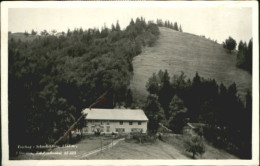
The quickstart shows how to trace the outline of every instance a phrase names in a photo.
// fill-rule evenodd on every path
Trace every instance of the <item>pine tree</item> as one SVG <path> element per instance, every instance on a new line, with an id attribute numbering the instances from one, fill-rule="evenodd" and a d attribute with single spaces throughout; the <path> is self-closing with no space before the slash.
<path id="1" fill-rule="evenodd" d="M 118 21 L 117 20 L 116 27 L 116 31 L 120 31 L 121 29 Z"/>
<path id="2" fill-rule="evenodd" d="M 236 64 L 237 66 L 246 70 L 250 72 L 251 74 L 252 70 L 252 45 L 253 47 L 252 39 L 251 39 L 248 44 L 248 46 L 246 42 L 240 41 L 238 47 L 237 60 Z"/>
<path id="3" fill-rule="evenodd" d="M 183 32 L 182 27 L 180 24 L 179 31 L 182 32 Z"/>
<path id="4" fill-rule="evenodd" d="M 173 95 L 172 90 L 172 88 L 170 84 L 170 78 L 167 70 L 166 69 L 161 80 L 162 84 L 160 89 L 159 92 L 159 101 L 161 105 L 165 112 L 166 118 L 169 118 L 169 104 L 171 100 Z"/>
<path id="5" fill-rule="evenodd" d="M 37 35 L 37 31 L 32 30 L 31 33 L 33 35 Z"/>
<path id="6" fill-rule="evenodd" d="M 163 110 L 159 102 L 158 101 L 158 96 L 156 95 L 149 95 L 147 98 L 147 100 L 144 109 L 145 113 L 149 119 L 148 128 L 152 133 L 156 133 L 158 129 L 159 125 L 159 123 L 163 118 L 164 117 Z"/>
<path id="7" fill-rule="evenodd" d="M 111 26 L 111 28 L 112 32 L 116 30 L 115 26 L 114 25 L 113 23 Z"/>
<path id="8" fill-rule="evenodd" d="M 170 26 L 170 28 L 173 29 L 174 27 L 171 21 Z"/>
<path id="9" fill-rule="evenodd" d="M 126 106 L 127 108 L 131 107 L 133 100 L 132 92 L 131 89 L 129 89 L 127 90 L 126 99 Z"/>
<path id="10" fill-rule="evenodd" d="M 131 19 L 130 24 L 130 25 L 134 25 L 135 24 L 133 19 Z"/>
<path id="11" fill-rule="evenodd" d="M 247 59 L 246 68 L 247 70 L 252 73 L 252 53 L 253 49 L 252 51 L 253 47 L 253 44 L 252 39 L 251 39 L 248 44 L 246 55 L 246 61 Z"/>
<path id="12" fill-rule="evenodd" d="M 187 109 L 184 105 L 184 103 L 182 99 L 181 99 L 176 95 L 175 94 L 171 101 L 169 105 L 169 112 L 170 120 L 169 125 L 170 123 L 170 128 L 176 133 L 181 133 L 183 128 L 186 124 L 184 120 L 186 116 Z"/>
<path id="13" fill-rule="evenodd" d="M 175 22 L 174 25 L 174 30 L 178 31 L 179 30 L 177 22 Z"/>
<path id="14" fill-rule="evenodd" d="M 165 20 L 164 27 L 168 27 L 167 24 L 167 20 L 166 22 Z"/>

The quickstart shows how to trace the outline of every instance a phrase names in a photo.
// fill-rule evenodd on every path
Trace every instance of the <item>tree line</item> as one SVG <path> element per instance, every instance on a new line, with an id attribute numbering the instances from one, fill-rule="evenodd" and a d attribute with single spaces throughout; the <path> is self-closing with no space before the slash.
<path id="1" fill-rule="evenodd" d="M 100 30 L 95 28 L 84 30 L 80 28 L 72 30 L 68 29 L 67 33 L 61 33 L 59 36 L 54 33 L 50 34 L 45 30 L 36 38 L 32 40 L 15 40 L 9 32 L 8 51 L 9 64 L 8 73 L 8 88 L 9 96 L 8 100 L 9 114 L 9 148 L 10 156 L 14 156 L 17 151 L 17 145 L 30 145 L 51 144 L 61 136 L 81 115 L 81 111 L 92 103 L 102 94 L 109 89 L 111 89 L 107 95 L 105 101 L 95 107 L 112 108 L 118 106 L 130 107 L 132 100 L 132 95 L 129 85 L 133 72 L 132 59 L 142 52 L 142 47 L 147 46 L 152 46 L 156 41 L 159 34 L 159 30 L 157 25 L 153 23 L 147 23 L 143 17 L 131 21 L 129 25 L 122 31 L 118 22 L 110 28 L 104 26 Z M 38 34 L 33 29 L 32 35 Z M 77 127 L 82 127 L 83 123 Z"/>
<path id="2" fill-rule="evenodd" d="M 252 55 L 253 47 L 253 43 L 252 38 L 248 43 L 248 45 L 246 42 L 240 41 L 238 46 L 237 61 L 237 66 L 250 72 L 251 74 L 252 72 Z"/>
<path id="3" fill-rule="evenodd" d="M 237 57 L 236 62 L 236 66 L 245 70 L 251 73 L 252 73 L 252 60 L 253 42 L 251 38 L 249 42 L 248 43 L 248 45 L 246 42 L 240 41 L 238 47 L 238 52 L 236 54 Z M 229 53 L 236 49 L 237 44 L 236 40 L 231 37 L 229 37 L 229 38 L 224 41 L 226 42 L 223 42 L 223 48 L 229 50 Z"/>
<path id="4" fill-rule="evenodd" d="M 183 32 L 181 24 L 180 26 L 179 27 L 177 22 L 175 22 L 173 23 L 168 20 L 167 20 L 163 22 L 163 20 L 161 19 L 157 19 L 156 22 L 159 27 L 164 27 L 172 29 L 178 31 Z"/>
<path id="5" fill-rule="evenodd" d="M 236 84 L 234 83 L 227 87 L 221 83 L 220 85 L 213 79 L 206 79 L 202 77 L 197 73 L 192 79 L 187 79 L 183 72 L 170 78 L 167 70 L 163 71 L 160 70 L 158 73 L 154 73 L 149 79 L 146 86 L 149 95 L 143 108 L 149 119 L 148 129 L 149 128 L 151 132 L 156 132 L 160 122 L 172 129 L 174 133 L 182 133 L 184 126 L 189 122 L 193 122 L 206 124 L 202 132 L 205 138 L 216 146 L 236 155 L 242 158 L 251 158 L 251 151 L 252 105 L 251 92 L 247 91 L 246 100 L 243 102 L 239 95 L 238 97 Z"/>

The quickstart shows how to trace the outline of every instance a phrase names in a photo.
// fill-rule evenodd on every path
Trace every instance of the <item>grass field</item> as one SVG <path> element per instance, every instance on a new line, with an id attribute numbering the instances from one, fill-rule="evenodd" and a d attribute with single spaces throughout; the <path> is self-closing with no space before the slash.
<path id="1" fill-rule="evenodd" d="M 81 157 L 82 155 L 97 149 L 101 147 L 101 141 L 103 146 L 110 144 L 112 142 L 112 138 L 110 137 L 104 137 L 88 136 L 84 136 L 79 142 L 75 144 L 76 148 L 74 147 L 58 147 L 52 150 L 51 152 L 58 152 L 63 154 L 48 154 L 48 153 L 44 155 L 42 154 L 37 154 L 23 153 L 18 156 L 18 157 L 12 159 L 19 160 L 46 160 L 59 159 L 63 160 L 68 159 L 81 159 Z"/>
<path id="2" fill-rule="evenodd" d="M 238 159 L 237 157 L 231 154 L 230 154 L 223 150 L 215 148 L 215 147 L 211 145 L 207 142 L 204 139 L 205 153 L 201 156 L 196 156 L 197 159 Z M 163 138 L 164 141 L 169 144 L 173 146 L 182 154 L 190 158 L 192 158 L 192 154 L 185 151 L 184 143 L 184 139 L 185 135 L 179 135 L 169 134 L 164 137 Z"/>
<path id="3" fill-rule="evenodd" d="M 166 28 L 160 28 L 160 35 L 158 40 L 154 47 L 146 47 L 139 56 L 135 57 L 133 62 L 134 74 L 131 84 L 131 88 L 135 97 L 139 99 L 145 99 L 145 97 L 148 93 L 145 87 L 146 83 L 153 73 L 157 73 L 160 69 L 164 70 L 167 69 L 171 76 L 174 74 L 179 74 L 182 70 L 188 78 L 193 78 L 196 72 L 205 78 L 214 78 L 219 83 L 221 82 L 228 86 L 234 82 L 236 83 L 240 95 L 244 96 L 247 88 L 251 90 L 252 78 L 250 73 L 236 67 L 236 55 L 227 53 L 222 47 L 223 46 L 210 40 L 191 34 L 183 33 Z"/>
<path id="4" fill-rule="evenodd" d="M 152 143 L 138 144 L 140 143 L 122 141 L 114 148 L 104 152 L 91 156 L 90 157 L 89 159 L 137 159 L 135 160 L 142 159 L 188 159 L 187 157 L 183 155 L 176 149 L 172 146 L 163 142 L 159 141 L 154 142 L 156 143 Z"/>
<path id="5" fill-rule="evenodd" d="M 154 143 L 146 143 L 142 144 L 136 143 L 132 141 L 128 142 L 124 141 L 121 142 L 114 148 L 95 155 L 90 156 L 89 159 L 145 159 L 192 159 L 192 155 L 190 153 L 186 152 L 183 143 L 183 136 L 181 135 L 172 135 L 167 138 L 167 141 L 161 142 L 163 141 L 158 140 Z M 206 152 L 201 156 L 196 156 L 197 159 L 236 159 L 238 158 L 222 150 L 217 149 L 210 145 L 206 143 L 205 142 L 205 146 Z"/>
<path id="6" fill-rule="evenodd" d="M 12 159 L 19 160 L 68 160 L 79 160 L 79 159 L 83 160 L 90 159 L 88 160 L 103 159 L 159 159 L 190 159 L 192 158 L 191 154 L 185 151 L 183 143 L 183 135 L 176 135 L 170 134 L 167 136 L 163 137 L 164 141 L 157 140 L 152 143 L 137 143 L 133 140 L 121 141 L 116 145 L 107 149 L 91 155 L 87 157 L 81 157 L 92 151 L 100 148 L 102 138 L 102 144 L 103 146 L 107 145 L 111 143 L 111 137 L 85 137 L 79 142 L 74 145 L 78 148 L 68 147 L 58 147 L 49 152 L 60 152 L 63 154 L 33 154 L 25 153 L 21 154 L 16 158 Z M 196 159 L 236 159 L 236 157 L 224 151 L 215 148 L 209 144 L 205 143 L 205 147 L 206 151 L 202 156 L 197 156 Z"/>

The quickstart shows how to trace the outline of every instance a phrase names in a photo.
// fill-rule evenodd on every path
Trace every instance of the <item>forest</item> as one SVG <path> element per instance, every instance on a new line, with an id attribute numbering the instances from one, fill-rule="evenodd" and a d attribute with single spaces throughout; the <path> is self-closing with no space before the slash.
<path id="1" fill-rule="evenodd" d="M 105 102 L 95 106 L 101 108 L 112 108 L 120 106 L 130 107 L 132 100 L 132 94 L 129 85 L 133 72 L 132 59 L 142 51 L 142 47 L 147 46 L 153 46 L 159 35 L 159 30 L 157 25 L 152 22 L 147 22 L 142 17 L 135 20 L 131 20 L 129 25 L 123 31 L 118 22 L 110 28 L 103 26 L 101 30 L 95 28 L 86 30 L 80 29 L 69 30 L 65 33 L 59 35 L 55 35 L 55 31 L 49 33 L 45 30 L 38 35 L 33 29 L 31 34 L 25 33 L 25 38 L 36 36 L 31 40 L 22 40 L 13 38 L 11 32 L 9 33 L 8 54 L 9 61 L 8 72 L 8 90 L 9 96 L 8 100 L 9 114 L 9 134 L 10 156 L 16 155 L 17 149 L 17 145 L 29 145 L 52 144 L 81 116 L 81 110 L 88 107 L 102 94 L 109 89 L 111 89 L 107 95 Z"/>
<path id="2" fill-rule="evenodd" d="M 104 25 L 101 29 L 93 28 L 85 30 L 81 28 L 67 31 L 59 34 L 54 30 L 50 33 L 45 30 L 39 34 L 35 31 L 23 33 L 25 40 L 17 39 L 9 32 L 8 49 L 8 80 L 9 148 L 10 156 L 15 156 L 17 152 L 17 145 L 37 145 L 52 144 L 65 133 L 70 126 L 82 115 L 81 110 L 88 107 L 98 99 L 104 92 L 108 92 L 102 102 L 94 106 L 100 108 L 113 108 L 122 106 L 126 108 L 143 108 L 149 120 L 148 128 L 151 133 L 156 133 L 159 123 L 163 123 L 175 133 L 182 133 L 182 128 L 188 122 L 194 122 L 206 124 L 202 135 L 216 146 L 243 158 L 251 158 L 251 146 L 252 98 L 249 90 L 244 101 L 238 95 L 235 82 L 229 86 L 219 84 L 213 79 L 206 79 L 196 74 L 193 79 L 187 79 L 184 73 L 170 77 L 167 71 L 160 71 L 152 75 L 148 81 L 146 87 L 149 94 L 145 104 L 135 103 L 130 88 L 130 81 L 133 75 L 133 58 L 141 53 L 144 47 L 152 47 L 160 36 L 159 27 L 165 27 L 182 32 L 182 27 L 177 22 L 173 23 L 157 19 L 156 24 L 141 17 L 131 21 L 125 29 L 121 28 L 118 21 L 109 28 Z M 239 43 L 238 59 L 243 59 L 244 55 L 250 54 L 250 44 Z M 248 65 L 253 65 L 248 62 L 244 65 L 244 60 L 238 61 L 237 66 L 249 70 Z"/>
<path id="3" fill-rule="evenodd" d="M 252 73 L 252 69 L 253 51 L 253 39 L 251 38 L 248 43 L 248 45 L 246 42 L 242 41 L 240 41 L 238 45 L 238 49 L 236 52 L 236 66 L 249 72 L 250 73 Z M 231 51 L 236 49 L 237 44 L 236 40 L 231 37 L 229 37 L 229 38 L 225 40 L 226 41 L 222 43 L 223 47 L 223 48 L 227 49 L 231 54 Z"/>
<path id="4" fill-rule="evenodd" d="M 245 101 L 243 101 L 237 93 L 237 88 L 235 82 L 229 86 L 219 84 L 213 79 L 206 79 L 202 77 L 197 73 L 192 79 L 187 79 L 184 73 L 170 77 L 167 70 L 163 71 L 160 70 L 158 73 L 154 73 L 149 79 L 146 86 L 149 95 L 143 108 L 149 119 L 148 127 L 151 131 L 156 132 L 159 126 L 159 123 L 163 123 L 175 133 L 183 133 L 183 127 L 189 122 L 205 124 L 203 128 L 200 129 L 201 134 L 210 142 L 217 147 L 225 150 L 242 158 L 251 158 L 252 110 L 252 101 L 251 92 L 248 90 Z"/>
<path id="5" fill-rule="evenodd" d="M 248 43 L 248 45 L 246 42 L 240 41 L 238 46 L 237 59 L 237 66 L 251 73 L 252 73 L 252 68 L 253 52 L 253 39 L 251 39 Z"/>

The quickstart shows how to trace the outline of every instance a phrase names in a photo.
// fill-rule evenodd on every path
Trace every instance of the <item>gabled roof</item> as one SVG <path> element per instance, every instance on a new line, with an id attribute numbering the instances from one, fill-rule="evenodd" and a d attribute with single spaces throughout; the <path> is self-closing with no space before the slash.
<path id="1" fill-rule="evenodd" d="M 90 120 L 120 120 L 125 121 L 123 120 L 134 121 L 148 121 L 148 119 L 144 113 L 144 111 L 140 109 L 96 109 L 92 108 L 91 110 L 88 108 L 83 110 L 83 113 L 87 115 L 85 119 Z"/>
<path id="2" fill-rule="evenodd" d="M 206 124 L 202 123 L 187 123 L 188 126 L 193 129 L 206 126 Z"/>

